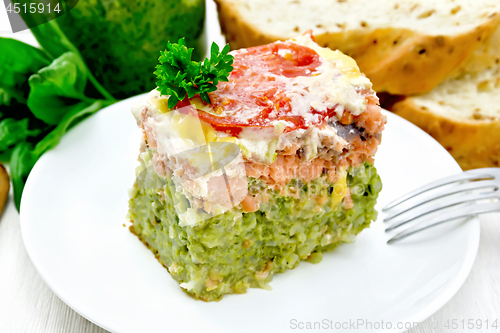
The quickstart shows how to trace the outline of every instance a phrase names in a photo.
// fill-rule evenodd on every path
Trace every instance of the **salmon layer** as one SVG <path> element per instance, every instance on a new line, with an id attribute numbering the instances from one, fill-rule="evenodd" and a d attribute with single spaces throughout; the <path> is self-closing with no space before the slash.
<path id="1" fill-rule="evenodd" d="M 339 176 L 339 170 L 343 170 L 350 166 L 358 166 L 365 162 L 373 163 L 373 156 L 377 150 L 380 141 L 379 136 L 374 136 L 364 137 L 359 135 L 352 138 L 349 144 L 349 149 L 345 149 L 341 154 L 335 154 L 325 148 L 326 153 L 320 153 L 318 157 L 310 160 L 306 160 L 302 157 L 299 148 L 295 151 L 289 150 L 278 153 L 274 162 L 267 164 L 245 159 L 244 162 L 247 176 L 260 179 L 274 188 L 281 188 L 295 178 L 308 182 L 317 178 L 323 174 L 327 175 L 329 182 L 335 182 Z"/>

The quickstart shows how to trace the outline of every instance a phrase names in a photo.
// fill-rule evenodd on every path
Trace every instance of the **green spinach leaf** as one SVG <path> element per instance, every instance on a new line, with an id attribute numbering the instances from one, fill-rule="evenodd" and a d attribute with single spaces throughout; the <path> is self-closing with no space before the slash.
<path id="1" fill-rule="evenodd" d="M 66 133 L 68 129 L 84 119 L 88 116 L 94 113 L 99 110 L 108 103 L 103 104 L 104 101 L 98 100 L 92 104 L 82 109 L 75 109 L 68 113 L 63 117 L 59 123 L 56 128 L 46 135 L 41 141 L 37 143 L 33 151 L 33 154 L 40 156 L 48 150 L 53 148 L 59 143 L 62 136 Z"/>
<path id="2" fill-rule="evenodd" d="M 65 35 L 61 30 L 58 25 L 56 21 L 53 20 L 46 23 L 30 28 L 31 31 L 34 35 L 40 45 L 53 59 L 57 58 L 63 54 L 67 52 L 75 52 L 76 49 L 73 44 L 69 41 Z"/>
<path id="3" fill-rule="evenodd" d="M 32 152 L 33 143 L 28 142 L 19 142 L 13 150 L 10 165 L 10 174 L 13 187 L 13 191 L 14 201 L 17 208 L 19 211 L 21 197 L 24 187 L 26 179 L 37 160 Z"/>
<path id="4" fill-rule="evenodd" d="M 30 90 L 27 104 L 34 116 L 48 124 L 55 125 L 63 118 L 65 114 L 70 113 L 74 110 L 82 110 L 91 104 L 96 100 L 86 97 L 84 93 L 87 82 L 87 72 L 84 66 L 82 66 L 77 55 L 71 52 L 67 52 L 56 59 L 47 67 L 43 68 L 29 78 L 29 82 Z"/>
<path id="5" fill-rule="evenodd" d="M 0 161 L 10 161 L 11 178 L 13 185 L 15 203 L 18 210 L 25 182 L 36 161 L 48 150 L 56 146 L 69 128 L 94 112 L 117 101 L 95 78 L 88 68 L 76 47 L 68 40 L 54 20 L 31 29 L 43 49 L 39 49 L 12 39 L 0 38 Z"/>
<path id="6" fill-rule="evenodd" d="M 41 68 L 50 64 L 51 60 L 42 50 L 16 40 L 8 38 L 0 38 L 0 70 L 0 106 L 10 106 L 14 100 L 20 103 L 26 103 L 29 88 L 26 83 L 27 79 L 31 74 L 35 73 Z"/>
<path id="7" fill-rule="evenodd" d="M 7 118 L 0 121 L 0 152 L 5 151 L 11 148 L 16 144 L 21 141 L 25 140 L 29 137 L 35 137 L 41 133 L 41 129 L 28 129 L 28 123 L 29 119 L 25 118 L 21 120 L 16 120 L 11 118 Z"/>
<path id="8" fill-rule="evenodd" d="M 33 144 L 26 142 L 21 142 L 17 144 L 12 153 L 11 164 L 11 177 L 13 185 L 14 199 L 16 207 L 19 211 L 22 192 L 27 178 L 31 170 L 37 161 L 44 153 L 58 144 L 63 136 L 69 128 L 90 115 L 101 109 L 103 106 L 102 102 L 98 100 L 84 109 L 74 109 L 64 115 L 57 126 L 33 147 Z"/>
<path id="9" fill-rule="evenodd" d="M 84 61 L 77 47 L 72 43 L 68 39 L 64 33 L 60 28 L 55 19 L 44 24 L 39 25 L 30 29 L 43 49 L 47 51 L 53 58 L 58 58 L 67 52 L 71 52 L 75 54 L 73 61 L 76 61 L 78 67 L 84 67 L 86 70 L 88 78 L 98 92 L 106 99 L 116 101 L 112 95 L 101 85 L 90 71 Z"/>

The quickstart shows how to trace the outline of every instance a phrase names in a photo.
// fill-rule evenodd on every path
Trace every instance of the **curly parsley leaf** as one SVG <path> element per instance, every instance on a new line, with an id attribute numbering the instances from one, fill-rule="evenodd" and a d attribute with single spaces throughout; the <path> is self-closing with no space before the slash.
<path id="1" fill-rule="evenodd" d="M 184 39 L 180 39 L 177 43 L 167 43 L 167 48 L 160 53 L 159 62 L 154 73 L 157 77 L 157 83 L 158 89 L 162 95 L 170 95 L 168 102 L 168 107 L 173 108 L 181 100 L 187 97 L 192 98 L 198 93 L 205 103 L 210 103 L 210 99 L 208 93 L 217 90 L 217 84 L 221 81 L 228 81 L 229 74 L 233 69 L 232 65 L 234 57 L 228 54 L 229 50 L 228 43 L 220 52 L 218 45 L 214 42 L 211 47 L 211 56 L 202 62 L 192 61 L 193 48 L 187 48 Z"/>

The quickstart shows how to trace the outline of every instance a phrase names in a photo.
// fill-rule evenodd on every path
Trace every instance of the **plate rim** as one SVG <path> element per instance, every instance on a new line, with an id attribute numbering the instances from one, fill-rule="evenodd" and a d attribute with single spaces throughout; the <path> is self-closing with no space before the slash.
<path id="1" fill-rule="evenodd" d="M 447 288 L 425 307 L 408 318 L 404 322 L 416 322 L 421 323 L 435 313 L 451 300 L 464 284 L 470 273 L 474 264 L 478 251 L 480 239 L 480 222 L 477 216 L 470 219 L 467 223 L 474 224 L 469 235 L 469 245 L 460 268 Z M 103 322 L 86 314 L 79 308 L 78 304 L 56 286 L 58 284 L 51 280 L 48 273 L 41 265 L 37 258 L 36 251 L 32 248 L 33 244 L 29 240 L 27 228 L 29 228 L 29 223 L 25 220 L 23 212 L 26 211 L 29 204 L 24 199 L 32 187 L 33 179 L 38 177 L 38 169 L 48 155 L 43 155 L 37 162 L 28 177 L 21 201 L 20 210 L 20 226 L 23 242 L 29 257 L 36 270 L 44 282 L 51 290 L 60 299 L 73 310 L 86 319 L 104 329 L 114 333 L 121 333 Z M 443 153 L 449 154 L 436 140 L 417 126 L 403 118 L 389 111 L 383 109 L 384 114 L 397 118 L 420 132 L 420 134 L 424 135 L 431 139 L 442 149 Z M 100 110 L 99 113 L 105 112 L 123 105 L 132 105 L 132 101 L 136 100 L 148 94 L 146 93 L 128 98 Z M 90 120 L 92 116 L 85 119 L 81 122 L 69 130 L 72 131 Z M 397 330 L 393 329 L 388 329 L 379 332 L 403 332 L 408 329 Z M 459 170 L 461 170 L 458 164 L 453 160 Z"/>

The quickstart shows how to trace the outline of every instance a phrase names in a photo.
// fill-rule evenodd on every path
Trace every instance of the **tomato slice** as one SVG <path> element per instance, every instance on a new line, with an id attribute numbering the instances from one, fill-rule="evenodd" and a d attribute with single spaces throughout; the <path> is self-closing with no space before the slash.
<path id="1" fill-rule="evenodd" d="M 279 42 L 236 51 L 233 66 L 228 82 L 219 82 L 217 90 L 209 94 L 215 115 L 202 110 L 198 110 L 199 117 L 210 124 L 218 130 L 229 132 L 236 136 L 244 127 L 273 127 L 276 121 L 287 121 L 286 132 L 305 127 L 306 123 L 304 118 L 295 114 L 291 114 L 291 101 L 286 95 L 286 82 L 289 78 L 312 75 L 321 63 L 319 55 L 311 48 L 290 42 Z M 317 118 L 321 121 L 328 115 L 326 111 Z M 221 113 L 225 116 L 216 116 Z M 276 77 L 282 77 L 278 81 Z"/>

